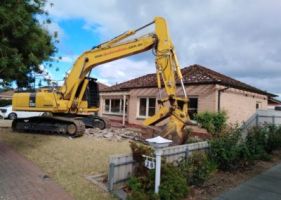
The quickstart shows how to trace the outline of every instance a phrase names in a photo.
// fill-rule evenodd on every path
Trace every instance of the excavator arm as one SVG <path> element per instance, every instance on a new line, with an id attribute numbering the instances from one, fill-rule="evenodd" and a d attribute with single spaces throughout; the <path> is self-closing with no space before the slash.
<path id="1" fill-rule="evenodd" d="M 182 141 L 184 137 L 184 129 L 185 123 L 189 120 L 187 106 L 188 101 L 182 79 L 182 76 L 174 48 L 168 32 L 168 28 L 165 20 L 160 17 L 156 17 L 153 22 L 137 29 L 128 31 L 118 36 L 107 42 L 101 44 L 88 51 L 84 52 L 75 62 L 70 72 L 66 78 L 62 87 L 57 91 L 53 93 L 53 97 L 49 94 L 42 94 L 43 98 L 41 103 L 44 107 L 44 98 L 49 99 L 55 99 L 54 103 L 48 108 L 43 108 L 37 105 L 34 107 L 29 109 L 26 105 L 22 107 L 17 99 L 13 100 L 13 105 L 15 110 L 23 110 L 44 111 L 70 113 L 77 113 L 82 110 L 83 98 L 86 89 L 89 82 L 87 78 L 93 68 L 102 64 L 106 63 L 132 55 L 141 53 L 152 49 L 155 55 L 156 72 L 157 80 L 157 85 L 160 91 L 163 87 L 167 97 L 165 98 L 160 97 L 158 101 L 159 107 L 159 111 L 153 116 L 145 120 L 144 124 L 148 126 L 157 124 L 165 119 L 169 118 L 168 123 L 169 129 L 162 134 L 166 137 L 169 136 L 173 131 Z M 129 40 L 127 39 L 132 36 L 141 30 L 152 24 L 155 25 L 155 32 Z M 180 81 L 184 96 L 183 98 L 179 98 L 176 93 L 177 83 L 177 79 Z M 41 95 L 37 94 L 38 98 Z"/>

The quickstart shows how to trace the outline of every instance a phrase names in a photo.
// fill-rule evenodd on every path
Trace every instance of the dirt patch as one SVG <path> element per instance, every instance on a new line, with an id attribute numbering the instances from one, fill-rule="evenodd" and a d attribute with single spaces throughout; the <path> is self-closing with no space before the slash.
<path id="1" fill-rule="evenodd" d="M 205 184 L 201 187 L 193 187 L 191 188 L 191 192 L 190 196 L 185 200 L 209 200 L 214 198 L 218 196 L 225 191 L 230 190 L 228 189 L 233 188 L 255 176 L 262 173 L 263 172 L 277 164 L 281 162 L 281 150 L 277 151 L 275 151 L 272 155 L 272 160 L 270 161 L 258 161 L 252 166 L 242 171 L 230 172 L 225 172 L 219 171 L 215 172 Z"/>

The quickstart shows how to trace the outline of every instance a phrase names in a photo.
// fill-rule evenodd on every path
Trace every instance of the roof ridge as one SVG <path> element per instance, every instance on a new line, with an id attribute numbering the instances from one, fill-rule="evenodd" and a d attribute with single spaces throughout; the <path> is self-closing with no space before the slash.
<path id="1" fill-rule="evenodd" d="M 211 73 L 208 75 L 211 76 L 211 77 L 219 82 L 225 82 L 221 80 L 217 80 L 216 77 L 213 77 L 217 75 L 223 77 L 224 77 L 233 81 L 238 82 L 241 84 L 242 84 L 248 87 L 254 88 L 261 91 L 264 91 L 248 84 L 238 80 L 226 75 L 213 70 L 205 67 L 201 65 L 195 64 L 190 66 L 195 66 L 205 70 Z"/>
<path id="2" fill-rule="evenodd" d="M 223 74 L 198 64 L 194 64 L 189 66 L 182 68 L 181 69 L 184 79 L 184 84 L 221 84 L 227 86 L 231 86 L 231 87 L 253 92 L 270 96 L 277 96 L 267 92 L 245 83 Z M 128 90 L 134 88 L 142 88 L 157 87 L 156 73 L 150 73 L 139 77 L 131 79 L 127 81 L 111 86 L 103 91 L 109 91 Z M 179 81 L 177 78 L 177 82 Z"/>

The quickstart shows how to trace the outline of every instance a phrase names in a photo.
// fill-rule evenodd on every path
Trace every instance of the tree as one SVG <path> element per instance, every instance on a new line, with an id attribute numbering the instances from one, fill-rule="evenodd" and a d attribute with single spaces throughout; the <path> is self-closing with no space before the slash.
<path id="1" fill-rule="evenodd" d="M 1 86 L 8 85 L 13 81 L 16 81 L 18 87 L 27 87 L 33 78 L 28 75 L 33 71 L 36 72 L 40 72 L 39 66 L 42 62 L 51 60 L 51 56 L 56 52 L 55 41 L 53 37 L 43 28 L 38 19 L 39 16 L 47 17 L 48 13 L 43 10 L 46 2 L 45 0 L 1 0 L 0 9 L 0 79 L 2 79 Z M 48 18 L 44 23 L 51 23 Z"/>

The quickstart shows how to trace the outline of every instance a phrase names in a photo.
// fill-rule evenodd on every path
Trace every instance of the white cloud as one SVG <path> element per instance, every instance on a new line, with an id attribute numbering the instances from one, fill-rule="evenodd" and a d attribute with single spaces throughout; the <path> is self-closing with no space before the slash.
<path id="1" fill-rule="evenodd" d="M 84 28 L 88 28 L 101 34 L 103 39 L 109 39 L 129 29 L 136 28 L 149 22 L 156 16 L 163 16 L 167 19 L 171 34 L 173 40 L 182 66 L 196 63 L 204 65 L 220 72 L 242 80 L 248 77 L 252 79 L 251 84 L 265 90 L 281 93 L 281 88 L 271 83 L 271 77 L 280 77 L 281 71 L 281 59 L 280 55 L 281 49 L 281 26 L 278 25 L 281 14 L 280 9 L 281 5 L 281 1 L 271 0 L 262 0 L 258 1 L 252 0 L 211 0 L 207 1 L 189 0 L 176 0 L 172 1 L 168 0 L 143 1 L 137 0 L 128 1 L 116 0 L 106 0 L 102 1 L 90 0 L 84 0 L 80 2 L 61 0 L 51 0 L 55 5 L 49 10 L 51 15 L 57 19 L 83 18 L 86 22 Z M 123 73 L 129 73 L 128 79 L 139 75 L 139 71 L 133 72 L 126 71 L 130 66 L 124 68 L 111 68 L 110 71 L 113 77 L 107 76 L 113 79 L 108 82 L 116 81 L 120 82 L 126 77 Z M 261 77 L 263 80 L 263 84 L 259 84 Z M 135 61 L 129 60 L 134 63 L 139 63 L 139 60 Z M 142 62 L 148 62 L 146 59 Z M 108 65 L 113 66 L 110 62 Z"/>
<path id="2" fill-rule="evenodd" d="M 97 79 L 98 77 L 98 81 L 102 82 L 108 85 L 111 85 L 125 81 L 150 73 L 154 73 L 155 69 L 154 64 L 147 62 L 149 61 L 143 60 L 139 61 L 135 60 L 131 60 L 126 58 L 124 59 L 123 59 L 112 62 L 107 63 L 102 65 L 95 69 L 94 68 L 93 74 Z"/>
<path id="3" fill-rule="evenodd" d="M 110 83 L 108 80 L 109 79 L 98 78 L 98 82 L 101 83 L 102 83 L 108 86 L 113 85 L 111 84 Z"/>
<path id="4" fill-rule="evenodd" d="M 78 55 L 64 55 L 64 57 L 63 55 L 59 61 L 61 62 L 68 63 L 75 63 L 73 62 L 77 59 Z"/>

